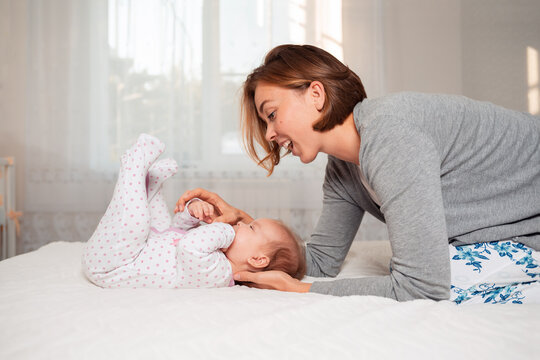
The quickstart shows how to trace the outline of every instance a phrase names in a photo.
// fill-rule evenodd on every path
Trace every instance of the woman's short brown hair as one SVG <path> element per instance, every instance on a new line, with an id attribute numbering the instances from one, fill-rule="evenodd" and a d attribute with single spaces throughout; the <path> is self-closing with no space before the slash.
<path id="1" fill-rule="evenodd" d="M 265 139 L 266 125 L 264 120 L 259 117 L 254 100 L 256 86 L 262 82 L 304 92 L 314 80 L 323 83 L 326 95 L 320 118 L 313 126 L 313 130 L 321 132 L 327 131 L 343 123 L 346 118 L 353 110 L 356 104 L 366 98 L 366 94 L 360 78 L 344 64 L 329 53 L 317 47 L 309 45 L 288 45 L 275 46 L 266 56 L 262 65 L 252 71 L 244 83 L 241 105 L 242 115 L 242 129 L 244 145 L 250 157 L 271 174 L 281 158 L 280 147 L 275 141 L 270 143 Z M 255 148 L 255 142 L 261 146 L 266 154 L 261 160 Z"/>

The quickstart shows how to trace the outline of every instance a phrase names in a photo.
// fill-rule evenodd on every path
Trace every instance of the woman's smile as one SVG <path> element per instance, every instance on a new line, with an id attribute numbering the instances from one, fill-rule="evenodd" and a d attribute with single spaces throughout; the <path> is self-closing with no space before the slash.
<path id="1" fill-rule="evenodd" d="M 289 151 L 294 154 L 294 143 L 290 140 L 286 140 L 282 142 L 281 142 L 280 146 L 287 151 Z"/>

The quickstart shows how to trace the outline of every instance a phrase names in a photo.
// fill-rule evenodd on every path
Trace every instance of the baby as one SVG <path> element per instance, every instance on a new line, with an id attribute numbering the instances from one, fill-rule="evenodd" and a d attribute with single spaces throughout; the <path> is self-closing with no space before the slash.
<path id="1" fill-rule="evenodd" d="M 111 202 L 94 233 L 85 246 L 82 262 L 85 274 L 94 284 L 106 288 L 204 288 L 230 286 L 234 285 L 233 274 L 239 271 L 281 270 L 298 279 L 302 278 L 305 273 L 305 260 L 304 249 L 300 239 L 280 221 L 262 218 L 247 224 L 241 222 L 233 226 L 225 223 L 202 224 L 201 221 L 210 221 L 215 217 L 212 205 L 197 199 L 190 201 L 183 212 L 176 214 L 172 220 L 161 192 L 163 182 L 177 171 L 177 164 L 173 159 L 156 160 L 163 151 L 165 145 L 155 138 L 143 133 L 134 145 L 122 156 L 119 176 Z"/>

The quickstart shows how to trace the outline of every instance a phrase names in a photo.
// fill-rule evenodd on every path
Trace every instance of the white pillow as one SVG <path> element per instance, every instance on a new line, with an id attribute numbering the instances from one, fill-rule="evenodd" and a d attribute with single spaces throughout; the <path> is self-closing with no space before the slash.
<path id="1" fill-rule="evenodd" d="M 391 249 L 389 241 L 383 240 L 375 241 L 354 241 L 344 262 L 340 273 L 334 278 L 319 278 L 307 276 L 302 280 L 306 282 L 321 281 L 330 281 L 335 279 L 348 278 L 354 278 L 389 275 L 389 267 L 390 259 L 392 255 Z"/>

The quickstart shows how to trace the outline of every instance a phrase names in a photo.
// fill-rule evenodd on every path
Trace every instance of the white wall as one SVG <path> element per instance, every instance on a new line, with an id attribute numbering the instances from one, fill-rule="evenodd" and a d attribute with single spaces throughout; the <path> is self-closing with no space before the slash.
<path id="1" fill-rule="evenodd" d="M 384 0 L 384 72 L 386 93 L 409 90 L 425 92 L 460 94 L 476 99 L 490 101 L 499 105 L 521 111 L 529 111 L 527 47 L 531 47 L 540 52 L 540 1 L 535 0 Z"/>
<path id="2" fill-rule="evenodd" d="M 527 46 L 540 52 L 540 0 L 475 0 L 473 1 L 462 1 L 461 18 L 462 35 L 463 93 L 467 96 L 478 99 L 490 101 L 503 106 L 521 111 L 528 111 L 528 77 Z M 538 63 L 534 66 L 538 73 Z"/>
<path id="3" fill-rule="evenodd" d="M 454 0 L 384 0 L 385 81 L 385 89 L 387 93 L 402 91 L 411 91 L 460 94 L 462 90 L 461 37 L 462 30 L 460 26 L 461 2 Z"/>

